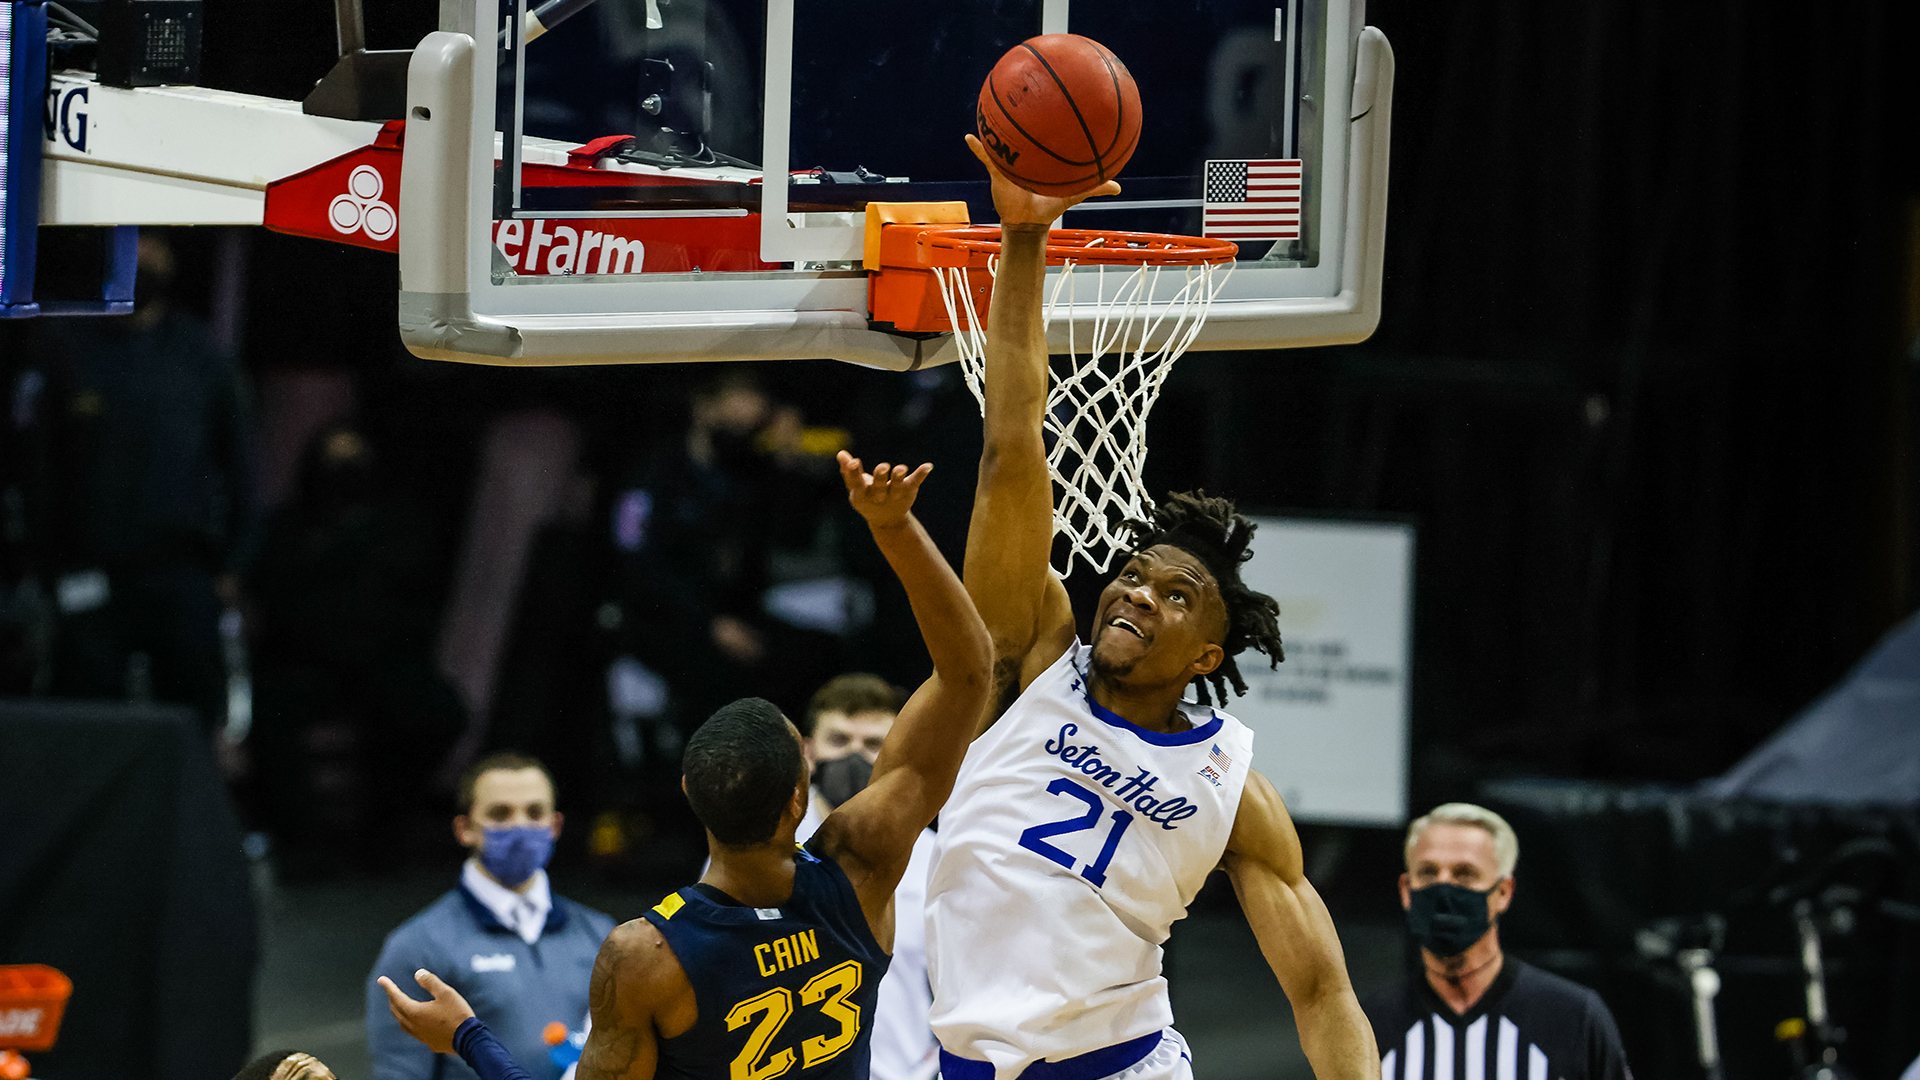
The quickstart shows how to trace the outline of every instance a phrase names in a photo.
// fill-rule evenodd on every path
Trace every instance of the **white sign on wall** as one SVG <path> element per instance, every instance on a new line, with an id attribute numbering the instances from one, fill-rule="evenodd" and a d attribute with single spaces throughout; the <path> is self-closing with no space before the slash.
<path id="1" fill-rule="evenodd" d="M 1255 767 L 1275 784 L 1296 821 L 1399 826 L 1406 820 L 1408 761 L 1408 702 L 1414 533 L 1408 524 L 1255 516 L 1254 558 L 1242 569 L 1246 584 L 1278 600 L 1286 661 L 1270 671 L 1264 656 L 1249 649 L 1238 658 L 1249 692 L 1231 702 L 1228 709 L 1255 731 Z"/>

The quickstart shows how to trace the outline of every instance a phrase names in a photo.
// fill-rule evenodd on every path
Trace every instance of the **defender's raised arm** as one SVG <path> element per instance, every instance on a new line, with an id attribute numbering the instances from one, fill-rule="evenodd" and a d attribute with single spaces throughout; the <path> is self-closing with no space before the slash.
<path id="1" fill-rule="evenodd" d="M 919 488 L 933 467 L 877 466 L 872 474 L 863 473 L 861 462 L 843 451 L 838 457 L 851 504 L 864 516 L 877 544 L 903 585 L 936 670 L 901 710 L 875 764 L 869 785 L 829 816 L 817 835 L 816 848 L 841 863 L 875 926 L 889 925 L 890 900 L 919 833 L 930 823 L 949 794 L 971 736 L 988 702 L 992 651 L 984 624 L 957 576 L 910 511 Z"/>
<path id="2" fill-rule="evenodd" d="M 1048 390 L 1048 355 L 1042 321 L 1046 239 L 1051 226 L 1068 208 L 1088 197 L 1118 193 L 1120 187 L 1111 181 L 1080 196 L 1061 198 L 1039 195 L 1014 185 L 998 169 L 973 135 L 967 142 L 990 172 L 994 202 L 1002 220 L 1002 247 L 989 314 L 985 362 L 984 443 L 965 556 L 964 581 L 993 640 L 995 695 L 1017 680 L 1023 685 L 1031 676 L 1021 671 L 1030 653 L 1050 664 L 1072 639 L 1073 622 L 1064 591 L 1048 568 L 1053 534 L 1053 496 L 1042 433 L 1042 418 Z"/>

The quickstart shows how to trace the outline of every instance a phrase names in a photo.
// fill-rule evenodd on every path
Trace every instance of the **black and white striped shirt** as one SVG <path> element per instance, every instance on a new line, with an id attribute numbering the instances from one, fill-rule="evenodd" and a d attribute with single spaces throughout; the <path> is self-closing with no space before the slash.
<path id="1" fill-rule="evenodd" d="M 1464 1015 L 1453 1013 L 1419 974 L 1367 999 L 1365 1007 L 1382 1054 L 1382 1080 L 1631 1080 L 1616 1026 L 1607 1008 L 1594 991 L 1510 957 L 1504 958 L 1501 971 L 1482 998 Z"/>

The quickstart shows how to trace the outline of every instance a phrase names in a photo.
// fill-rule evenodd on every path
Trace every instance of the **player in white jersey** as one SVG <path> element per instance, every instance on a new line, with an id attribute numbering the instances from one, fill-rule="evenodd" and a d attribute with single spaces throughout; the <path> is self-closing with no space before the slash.
<path id="1" fill-rule="evenodd" d="M 1226 870 L 1264 954 L 1294 1008 L 1303 1048 L 1320 1079 L 1378 1077 L 1380 1056 L 1352 990 L 1331 918 L 1304 875 L 1297 833 L 1272 784 L 1251 769 L 1252 733 L 1205 702 L 1245 688 L 1232 657 L 1250 644 L 1280 659 L 1276 604 L 1240 582 L 1251 526 L 1225 499 L 1176 495 L 1135 528 L 1136 551 L 1100 596 L 1090 643 L 1078 642 L 1067 593 L 1049 567 L 1054 507 L 1041 429 L 1049 373 L 1041 316 L 1045 237 L 1050 223 L 1081 198 L 1118 191 L 1111 182 L 1075 199 L 1038 196 L 1008 182 L 971 136 L 967 138 L 989 170 L 1004 237 L 987 327 L 984 445 L 963 579 L 994 640 L 997 700 L 1020 695 L 975 739 L 940 819 L 935 865 L 928 883 L 928 954 L 944 1080 L 1163 1080 L 1186 1080 L 1192 1073 L 1184 1043 L 1173 1030 L 1160 947 L 1212 869 Z M 1203 704 L 1182 701 L 1190 686 Z"/>

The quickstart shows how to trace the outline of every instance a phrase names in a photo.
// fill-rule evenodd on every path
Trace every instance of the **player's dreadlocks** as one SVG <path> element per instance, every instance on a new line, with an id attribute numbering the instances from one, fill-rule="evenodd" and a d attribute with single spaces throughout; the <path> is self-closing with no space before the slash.
<path id="1" fill-rule="evenodd" d="M 1228 625 L 1222 647 L 1227 657 L 1213 673 L 1193 679 L 1199 701 L 1226 704 L 1228 683 L 1239 696 L 1248 690 L 1234 658 L 1250 645 L 1269 656 L 1271 667 L 1285 659 L 1278 623 L 1279 606 L 1272 597 L 1248 588 L 1241 579 L 1240 566 L 1253 556 L 1249 545 L 1256 526 L 1227 499 L 1207 496 L 1203 490 L 1171 494 L 1152 511 L 1150 521 L 1130 520 L 1126 523 L 1136 551 L 1167 543 L 1193 555 L 1205 565 L 1217 583 L 1227 611 Z"/>

